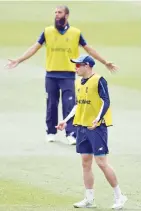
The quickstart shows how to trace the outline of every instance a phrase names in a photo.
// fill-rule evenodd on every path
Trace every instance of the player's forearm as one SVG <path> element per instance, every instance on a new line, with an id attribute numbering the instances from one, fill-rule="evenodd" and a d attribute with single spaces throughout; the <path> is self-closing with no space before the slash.
<path id="1" fill-rule="evenodd" d="M 104 101 L 102 100 L 103 103 L 102 104 L 101 108 L 97 117 L 96 118 L 97 121 L 99 121 L 103 118 L 107 111 L 110 105 L 110 101 L 106 100 L 108 101 Z"/>
<path id="2" fill-rule="evenodd" d="M 100 56 L 98 52 L 91 47 L 87 45 L 85 46 L 84 47 L 84 48 L 87 52 L 89 54 L 94 58 L 100 62 L 105 65 L 107 64 L 107 62 L 104 58 Z"/>
<path id="3" fill-rule="evenodd" d="M 38 43 L 36 43 L 28 49 L 22 56 L 17 59 L 18 63 L 20 63 L 28 59 L 34 55 L 41 47 L 42 46 Z"/>
<path id="4" fill-rule="evenodd" d="M 76 111 L 77 106 L 76 104 L 68 115 L 64 120 L 66 122 L 67 122 L 74 116 Z"/>

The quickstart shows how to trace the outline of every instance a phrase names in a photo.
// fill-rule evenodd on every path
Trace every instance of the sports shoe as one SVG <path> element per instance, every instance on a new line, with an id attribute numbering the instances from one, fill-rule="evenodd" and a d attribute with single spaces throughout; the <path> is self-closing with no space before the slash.
<path id="1" fill-rule="evenodd" d="M 74 204 L 73 203 L 74 208 L 96 208 L 96 203 L 95 205 L 94 200 L 88 200 L 87 198 L 83 198 L 85 199 L 81 201 Z"/>
<path id="2" fill-rule="evenodd" d="M 47 134 L 47 142 L 54 142 L 55 140 L 55 134 Z"/>
<path id="3" fill-rule="evenodd" d="M 72 136 L 67 136 L 67 138 L 69 145 L 76 145 L 76 139 Z"/>
<path id="4" fill-rule="evenodd" d="M 115 199 L 115 202 L 113 206 L 112 205 L 112 209 L 117 209 L 115 210 L 122 209 L 123 208 L 125 203 L 128 199 L 126 196 L 122 195 L 121 196 L 121 197 L 117 199 Z"/>

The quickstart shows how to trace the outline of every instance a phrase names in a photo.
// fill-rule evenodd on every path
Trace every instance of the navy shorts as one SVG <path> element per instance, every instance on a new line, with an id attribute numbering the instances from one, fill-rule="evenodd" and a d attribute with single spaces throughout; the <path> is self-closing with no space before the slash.
<path id="1" fill-rule="evenodd" d="M 107 143 L 108 139 L 107 128 L 105 124 L 101 124 L 101 125 L 97 127 L 94 130 L 90 130 L 86 127 L 81 126 L 77 126 L 77 128 L 76 149 L 77 153 L 84 154 L 93 154 L 96 156 L 100 156 L 108 154 L 109 152 Z"/>

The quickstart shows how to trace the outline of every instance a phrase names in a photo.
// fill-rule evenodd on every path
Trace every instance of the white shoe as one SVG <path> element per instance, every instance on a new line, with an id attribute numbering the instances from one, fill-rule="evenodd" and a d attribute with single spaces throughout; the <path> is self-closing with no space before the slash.
<path id="1" fill-rule="evenodd" d="M 67 138 L 69 145 L 76 145 L 76 139 L 72 136 L 67 136 Z"/>
<path id="2" fill-rule="evenodd" d="M 122 195 L 121 196 L 119 199 L 115 199 L 115 202 L 113 206 L 112 205 L 112 209 L 117 209 L 115 210 L 122 209 L 123 208 L 125 203 L 128 199 L 126 196 Z"/>
<path id="3" fill-rule="evenodd" d="M 85 199 L 77 203 L 73 204 L 74 208 L 96 208 L 96 203 L 95 205 L 94 200 L 89 201 L 87 198 L 83 198 Z"/>
<path id="4" fill-rule="evenodd" d="M 55 134 L 47 134 L 47 142 L 54 142 L 55 140 Z"/>

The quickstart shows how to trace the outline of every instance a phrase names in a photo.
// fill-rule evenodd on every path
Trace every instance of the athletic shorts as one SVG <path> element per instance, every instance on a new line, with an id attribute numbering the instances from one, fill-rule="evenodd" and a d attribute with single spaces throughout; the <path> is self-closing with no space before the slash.
<path id="1" fill-rule="evenodd" d="M 100 156 L 105 155 L 109 153 L 107 142 L 108 137 L 107 128 L 105 124 L 101 124 L 101 125 L 97 127 L 93 130 L 90 130 L 86 127 L 81 126 L 77 126 L 76 141 L 76 149 L 77 153 L 84 154 L 93 154 L 96 156 Z"/>

